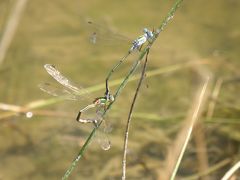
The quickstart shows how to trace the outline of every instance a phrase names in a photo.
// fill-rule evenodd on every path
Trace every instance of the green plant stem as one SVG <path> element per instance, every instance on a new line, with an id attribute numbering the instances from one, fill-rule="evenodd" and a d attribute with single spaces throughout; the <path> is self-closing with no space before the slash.
<path id="1" fill-rule="evenodd" d="M 175 4 L 173 6 L 170 10 L 168 14 L 162 22 L 161 24 L 155 33 L 155 35 L 151 43 L 150 41 L 148 44 L 140 54 L 138 59 L 137 59 L 127 75 L 119 86 L 114 96 L 115 97 L 115 101 L 112 102 L 107 108 L 103 115 L 104 116 L 111 107 L 116 100 L 119 95 L 127 83 L 132 74 L 135 72 L 139 64 L 148 51 L 159 35 L 162 30 L 163 32 L 163 30 L 168 23 L 173 17 L 174 14 L 182 2 L 184 0 L 176 0 Z M 72 163 L 66 172 L 62 179 L 64 180 L 68 178 L 71 173 L 76 165 L 76 164 L 84 154 L 85 150 L 93 137 L 96 131 L 101 124 L 100 122 L 99 126 L 94 128 L 83 146 L 79 152 L 77 157 Z"/>
<path id="2" fill-rule="evenodd" d="M 134 98 L 133 98 L 129 113 L 126 128 L 125 133 L 124 146 L 123 151 L 122 168 L 122 180 L 125 180 L 126 178 L 126 171 L 127 155 L 128 140 L 129 134 L 130 126 L 132 118 L 132 114 L 136 101 L 139 91 L 141 87 L 142 83 L 143 80 L 145 75 L 146 69 L 148 58 L 149 51 L 148 49 L 146 56 L 144 64 L 141 75 L 138 85 L 135 92 Z"/>
<path id="3" fill-rule="evenodd" d="M 83 156 L 84 152 L 89 144 L 91 140 L 95 134 L 95 133 L 97 129 L 97 127 L 93 128 L 93 129 L 91 133 L 87 139 L 83 146 L 80 150 L 77 156 L 71 164 L 70 166 L 62 178 L 62 180 L 64 180 L 68 179 L 69 176 L 77 164 L 77 163 L 81 158 Z"/>

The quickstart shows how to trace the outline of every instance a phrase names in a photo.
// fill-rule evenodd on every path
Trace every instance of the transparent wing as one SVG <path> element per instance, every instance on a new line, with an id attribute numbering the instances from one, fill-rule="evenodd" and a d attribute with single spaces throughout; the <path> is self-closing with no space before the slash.
<path id="1" fill-rule="evenodd" d="M 56 69 L 54 65 L 49 64 L 45 64 L 44 67 L 49 74 L 57 81 L 61 84 L 66 87 L 72 91 L 76 94 L 81 95 L 85 94 L 89 94 L 88 91 L 80 87 L 79 89 L 74 83 L 73 83 L 64 76 Z"/>
<path id="2" fill-rule="evenodd" d="M 112 30 L 102 25 L 100 25 L 92 21 L 87 21 L 87 25 L 89 30 L 90 36 L 90 42 L 93 44 L 101 44 L 110 45 L 117 44 L 115 45 L 124 44 L 128 45 L 132 43 L 132 39 L 131 39 Z"/>
<path id="3" fill-rule="evenodd" d="M 102 122 L 96 133 L 96 138 L 98 143 L 104 151 L 105 150 L 109 150 L 111 147 L 111 143 L 108 137 L 108 134 L 110 131 L 106 123 L 105 118 L 104 120 L 102 116 L 103 112 L 103 108 L 99 108 L 96 113 L 96 118 L 98 122 L 102 121 Z"/>
<path id="4" fill-rule="evenodd" d="M 111 147 L 111 143 L 106 133 L 99 129 L 96 133 L 96 136 L 98 144 L 100 145 L 103 150 L 109 150 Z"/>
<path id="5" fill-rule="evenodd" d="M 78 100 L 79 98 L 80 97 L 72 93 L 66 89 L 62 88 L 63 89 L 60 89 L 48 83 L 42 83 L 37 86 L 43 91 L 53 96 L 60 97 L 71 100 Z"/>

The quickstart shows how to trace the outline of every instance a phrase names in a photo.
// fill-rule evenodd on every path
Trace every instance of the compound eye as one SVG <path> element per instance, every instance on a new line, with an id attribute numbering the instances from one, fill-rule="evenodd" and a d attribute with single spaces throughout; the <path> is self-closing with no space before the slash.
<path id="1" fill-rule="evenodd" d="M 92 103 L 97 104 L 99 104 L 100 100 L 98 99 L 97 99 Z"/>

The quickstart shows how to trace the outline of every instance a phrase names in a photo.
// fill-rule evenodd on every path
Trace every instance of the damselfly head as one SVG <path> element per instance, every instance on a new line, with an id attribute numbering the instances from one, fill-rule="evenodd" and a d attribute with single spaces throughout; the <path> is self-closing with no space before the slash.
<path id="1" fill-rule="evenodd" d="M 100 104 L 101 102 L 102 97 L 97 97 L 99 98 L 95 98 L 93 102 L 95 104 Z"/>
<path id="2" fill-rule="evenodd" d="M 146 28 L 144 28 L 143 31 L 144 33 L 148 33 L 149 30 Z"/>
<path id="3" fill-rule="evenodd" d="M 143 29 L 144 34 L 147 38 L 148 40 L 153 38 L 154 36 L 153 31 L 150 30 L 146 28 Z"/>

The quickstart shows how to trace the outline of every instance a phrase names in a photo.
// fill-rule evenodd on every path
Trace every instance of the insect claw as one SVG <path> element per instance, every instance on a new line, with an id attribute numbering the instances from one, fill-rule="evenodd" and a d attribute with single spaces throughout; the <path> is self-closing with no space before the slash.
<path id="1" fill-rule="evenodd" d="M 76 119 L 79 123 L 80 121 L 79 122 L 80 118 L 82 112 L 80 110 L 79 112 Z"/>

